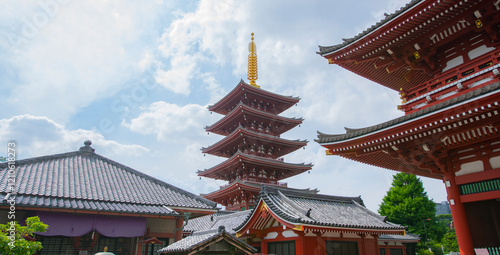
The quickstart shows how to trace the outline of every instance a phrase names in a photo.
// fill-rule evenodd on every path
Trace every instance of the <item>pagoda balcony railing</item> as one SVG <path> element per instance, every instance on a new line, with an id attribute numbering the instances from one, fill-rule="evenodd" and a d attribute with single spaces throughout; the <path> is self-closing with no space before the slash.
<path id="1" fill-rule="evenodd" d="M 282 187 L 287 187 L 288 183 L 287 182 L 271 181 L 273 180 L 265 181 L 256 181 L 249 179 L 251 180 L 247 180 L 248 182 L 258 184 L 266 184 Z"/>
<path id="2" fill-rule="evenodd" d="M 287 182 L 271 181 L 259 181 L 247 180 L 243 180 L 246 182 L 256 184 L 266 184 L 281 187 L 287 187 L 288 185 L 288 183 Z M 226 188 L 226 187 L 230 186 L 230 183 L 220 186 L 220 189 Z"/>
<path id="3" fill-rule="evenodd" d="M 480 85 L 485 86 L 498 81 L 500 74 L 500 49 L 496 49 L 476 58 L 434 77 L 434 78 L 408 91 L 402 91 L 402 98 L 407 101 L 397 108 L 402 110 L 407 114 L 420 110 L 427 107 L 449 99 L 449 97 L 460 92 L 468 90 L 472 90 L 472 88 Z"/>

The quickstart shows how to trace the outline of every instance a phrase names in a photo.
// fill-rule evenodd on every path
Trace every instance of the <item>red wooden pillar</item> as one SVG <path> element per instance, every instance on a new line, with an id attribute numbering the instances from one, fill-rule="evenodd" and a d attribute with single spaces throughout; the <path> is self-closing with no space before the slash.
<path id="1" fill-rule="evenodd" d="M 142 253 L 143 243 L 141 242 L 144 238 L 143 237 L 139 237 L 137 240 L 136 253 L 136 255 L 142 255 Z"/>
<path id="2" fill-rule="evenodd" d="M 317 232 L 316 235 L 316 248 L 314 254 L 316 254 L 321 255 L 326 254 L 326 242 L 324 238 L 322 238 L 322 234 L 319 232 Z"/>
<path id="3" fill-rule="evenodd" d="M 375 253 L 375 254 L 380 255 L 380 251 L 379 247 L 378 240 L 379 235 L 373 235 L 375 241 L 374 246 L 376 247 L 374 247 L 376 252 Z"/>
<path id="4" fill-rule="evenodd" d="M 267 246 L 267 241 L 264 240 L 264 238 L 261 238 L 262 242 L 261 240 L 261 254 L 267 254 L 268 251 Z"/>
<path id="5" fill-rule="evenodd" d="M 455 177 L 454 174 L 446 174 L 443 179 L 445 183 L 447 193 L 452 215 L 457 237 L 457 239 L 461 255 L 473 255 L 475 254 L 469 226 L 464 206 L 460 199 L 460 193 L 459 188 L 455 181 Z"/>
<path id="6" fill-rule="evenodd" d="M 181 217 L 176 217 L 175 226 L 174 237 L 174 241 L 178 241 L 182 239 L 182 235 L 183 229 L 182 231 L 183 222 L 183 218 Z"/>
<path id="7" fill-rule="evenodd" d="M 297 240 L 296 241 L 295 247 L 296 249 L 296 255 L 306 255 L 308 254 L 306 250 L 305 249 L 305 241 L 304 234 L 305 233 L 296 231 L 296 232 L 299 236 Z"/>
<path id="8" fill-rule="evenodd" d="M 360 244 L 361 250 L 361 255 L 367 255 L 366 251 L 367 247 L 366 246 L 365 239 L 366 235 L 364 234 L 359 234 L 357 235 L 361 237 L 361 246 Z"/>

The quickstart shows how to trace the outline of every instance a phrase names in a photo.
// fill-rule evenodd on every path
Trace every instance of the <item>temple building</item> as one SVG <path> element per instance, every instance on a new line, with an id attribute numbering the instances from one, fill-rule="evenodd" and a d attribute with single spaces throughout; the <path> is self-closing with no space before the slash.
<path id="1" fill-rule="evenodd" d="M 365 128 L 346 128 L 346 132 L 341 134 L 328 134 L 320 132 L 316 141 L 326 148 L 326 155 L 336 155 L 359 162 L 392 170 L 443 180 L 447 193 L 461 254 L 472 255 L 475 249 L 493 249 L 500 246 L 500 120 L 499 116 L 500 82 L 500 2 L 496 0 L 473 1 L 461 0 L 413 0 L 405 6 L 356 36 L 334 46 L 320 47 L 318 54 L 327 59 L 329 64 L 335 64 L 401 94 L 402 103 L 398 108 L 404 112 L 404 116 Z"/>
<path id="2" fill-rule="evenodd" d="M 388 222 L 385 218 L 367 209 L 360 197 L 345 197 L 317 194 L 313 194 L 270 186 L 264 186 L 260 193 L 260 200 L 248 218 L 235 228 L 237 236 L 252 244 L 263 254 L 300 255 L 338 255 L 378 255 L 382 254 L 401 255 L 415 255 L 415 244 L 420 240 L 418 236 L 406 234 L 406 227 Z"/>
<path id="3" fill-rule="evenodd" d="M 15 205 L 15 219 L 22 225 L 27 217 L 38 216 L 42 222 L 49 225 L 47 232 L 37 233 L 34 238 L 42 243 L 43 249 L 36 254 L 94 254 L 108 246 L 108 251 L 118 255 L 138 255 L 155 254 L 158 249 L 181 239 L 184 220 L 214 213 L 217 209 L 215 203 L 171 185 L 95 153 L 89 140 L 78 151 L 19 160 L 15 160 L 16 180 L 16 195 L 8 191 L 8 179 L 7 163 L 0 163 L 0 195 L 2 199 L 0 206 L 0 220 L 2 224 L 11 220 L 8 215 L 13 200 Z"/>
<path id="4" fill-rule="evenodd" d="M 405 232 L 405 227 L 388 222 L 381 216 L 368 210 L 360 197 L 346 197 L 317 194 L 273 186 L 263 186 L 259 194 L 259 201 L 254 209 L 243 211 L 223 211 L 189 220 L 184 228 L 184 239 L 160 250 L 160 254 L 189 254 L 195 251 L 199 254 L 209 254 L 216 251 L 220 254 L 226 254 L 230 249 L 229 242 L 234 246 L 233 250 L 241 250 L 240 254 L 245 254 L 245 246 L 240 243 L 222 238 L 221 230 L 223 226 L 225 233 L 232 236 L 254 248 L 255 254 L 278 254 L 283 255 L 298 254 L 312 254 L 323 255 L 327 254 L 368 255 L 390 254 L 395 255 L 414 255 L 416 246 L 420 237 Z M 225 245 L 214 245 L 222 241 Z"/>

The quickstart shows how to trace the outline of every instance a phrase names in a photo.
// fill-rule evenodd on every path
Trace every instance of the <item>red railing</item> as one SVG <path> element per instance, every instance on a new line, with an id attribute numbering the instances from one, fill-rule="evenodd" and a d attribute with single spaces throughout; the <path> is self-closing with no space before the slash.
<path id="1" fill-rule="evenodd" d="M 407 102 L 398 107 L 407 114 L 414 112 L 438 103 L 447 100 L 452 96 L 458 94 L 463 94 L 475 89 L 485 86 L 500 80 L 500 49 L 496 49 L 485 54 L 485 55 L 472 60 L 467 63 L 462 64 L 408 91 L 404 91 Z"/>
<path id="2" fill-rule="evenodd" d="M 260 184 L 262 184 L 260 183 L 267 184 L 274 185 L 274 186 L 287 187 L 288 182 L 271 181 L 273 180 L 262 181 L 254 180 L 254 178 L 250 178 L 252 179 L 245 180 L 243 180 L 251 183 Z M 221 186 L 220 185 L 220 189 L 222 189 L 227 187 L 231 184 L 227 183 L 229 184 L 225 184 Z"/>

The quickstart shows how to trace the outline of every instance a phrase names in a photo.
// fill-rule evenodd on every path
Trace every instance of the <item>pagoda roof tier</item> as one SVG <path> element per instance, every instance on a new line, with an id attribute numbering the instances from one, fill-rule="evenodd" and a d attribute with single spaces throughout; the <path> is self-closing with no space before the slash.
<path id="1" fill-rule="evenodd" d="M 343 43 L 331 46 L 319 46 L 319 54 L 328 60 L 330 64 L 335 64 L 382 85 L 397 91 L 401 89 L 405 91 L 435 78 L 434 75 L 441 73 L 456 56 L 480 47 L 491 48 L 498 47 L 500 40 L 500 18 L 499 5 L 496 0 L 475 1 L 459 0 L 444 1 L 440 0 L 413 0 L 399 10 L 352 38 L 343 39 Z M 455 45 L 462 45 L 459 50 Z M 469 55 L 470 60 L 474 57 Z"/>
<path id="2" fill-rule="evenodd" d="M 301 98 L 290 96 L 285 96 L 273 93 L 250 85 L 241 80 L 237 86 L 228 94 L 215 104 L 208 107 L 209 110 L 220 114 L 226 115 L 242 101 L 253 99 L 258 101 L 247 102 L 247 105 L 251 105 L 250 103 L 254 102 L 256 103 L 255 107 L 260 107 L 262 110 L 272 112 L 270 113 L 278 114 L 286 110 L 298 102 Z"/>
<path id="3" fill-rule="evenodd" d="M 218 165 L 203 171 L 198 171 L 198 175 L 201 176 L 216 179 L 220 179 L 228 181 L 234 180 L 243 175 L 252 176 L 262 172 L 269 176 L 270 179 L 279 180 L 291 177 L 309 170 L 312 168 L 312 164 L 305 164 L 303 163 L 299 164 L 287 163 L 281 160 L 273 159 L 250 155 L 238 151 L 237 153 L 227 160 Z M 255 171 L 251 169 L 259 169 Z"/>
<path id="4" fill-rule="evenodd" d="M 293 128 L 302 123 L 303 119 L 301 118 L 290 118 L 284 117 L 257 109 L 251 107 L 241 102 L 234 109 L 217 122 L 212 125 L 205 128 L 207 132 L 210 132 L 222 135 L 227 135 L 234 131 L 240 124 L 246 126 L 244 123 L 255 121 L 257 122 L 256 126 L 252 129 L 258 130 L 260 128 L 262 133 L 267 133 L 271 135 L 279 135 Z M 264 123 L 266 127 L 259 127 L 260 123 Z M 253 128 L 250 124 L 248 128 Z"/>
<path id="5" fill-rule="evenodd" d="M 263 187 L 273 187 L 280 190 L 287 190 L 305 193 L 310 194 L 314 194 L 318 193 L 318 189 L 299 189 L 287 188 L 285 183 L 274 185 L 260 183 L 240 180 L 238 179 L 222 187 L 218 190 L 207 194 L 201 194 L 202 197 L 226 206 L 228 205 L 227 201 L 240 200 L 240 203 L 244 199 L 257 198 L 260 192 Z"/>
<path id="6" fill-rule="evenodd" d="M 251 196 L 257 196 L 261 188 L 262 184 L 244 181 L 238 179 L 230 183 L 223 186 L 218 190 L 215 191 L 208 194 L 200 194 L 204 198 L 216 202 L 225 206 L 229 205 L 227 202 L 223 202 L 229 199 L 240 199 L 244 196 L 241 194 L 247 194 L 245 195 L 251 194 Z"/>
<path id="7" fill-rule="evenodd" d="M 276 159 L 277 158 L 292 152 L 306 145 L 308 140 L 289 140 L 278 137 L 255 132 L 239 126 L 236 130 L 218 142 L 206 148 L 202 148 L 202 152 L 217 156 L 227 157 L 228 158 L 235 154 L 239 150 L 248 154 L 263 155 L 267 157 Z"/>
<path id="8" fill-rule="evenodd" d="M 319 132 L 316 142 L 327 148 L 327 155 L 338 155 L 356 161 L 397 171 L 404 172 L 438 179 L 442 179 L 446 169 L 445 164 L 454 164 L 454 171 L 459 171 L 461 164 L 479 160 L 476 151 L 490 151 L 493 155 L 500 156 L 500 120 L 499 116 L 500 106 L 500 82 L 497 77 L 497 82 L 424 109 L 371 127 L 356 129 L 347 129 L 345 134 L 332 135 Z"/>

